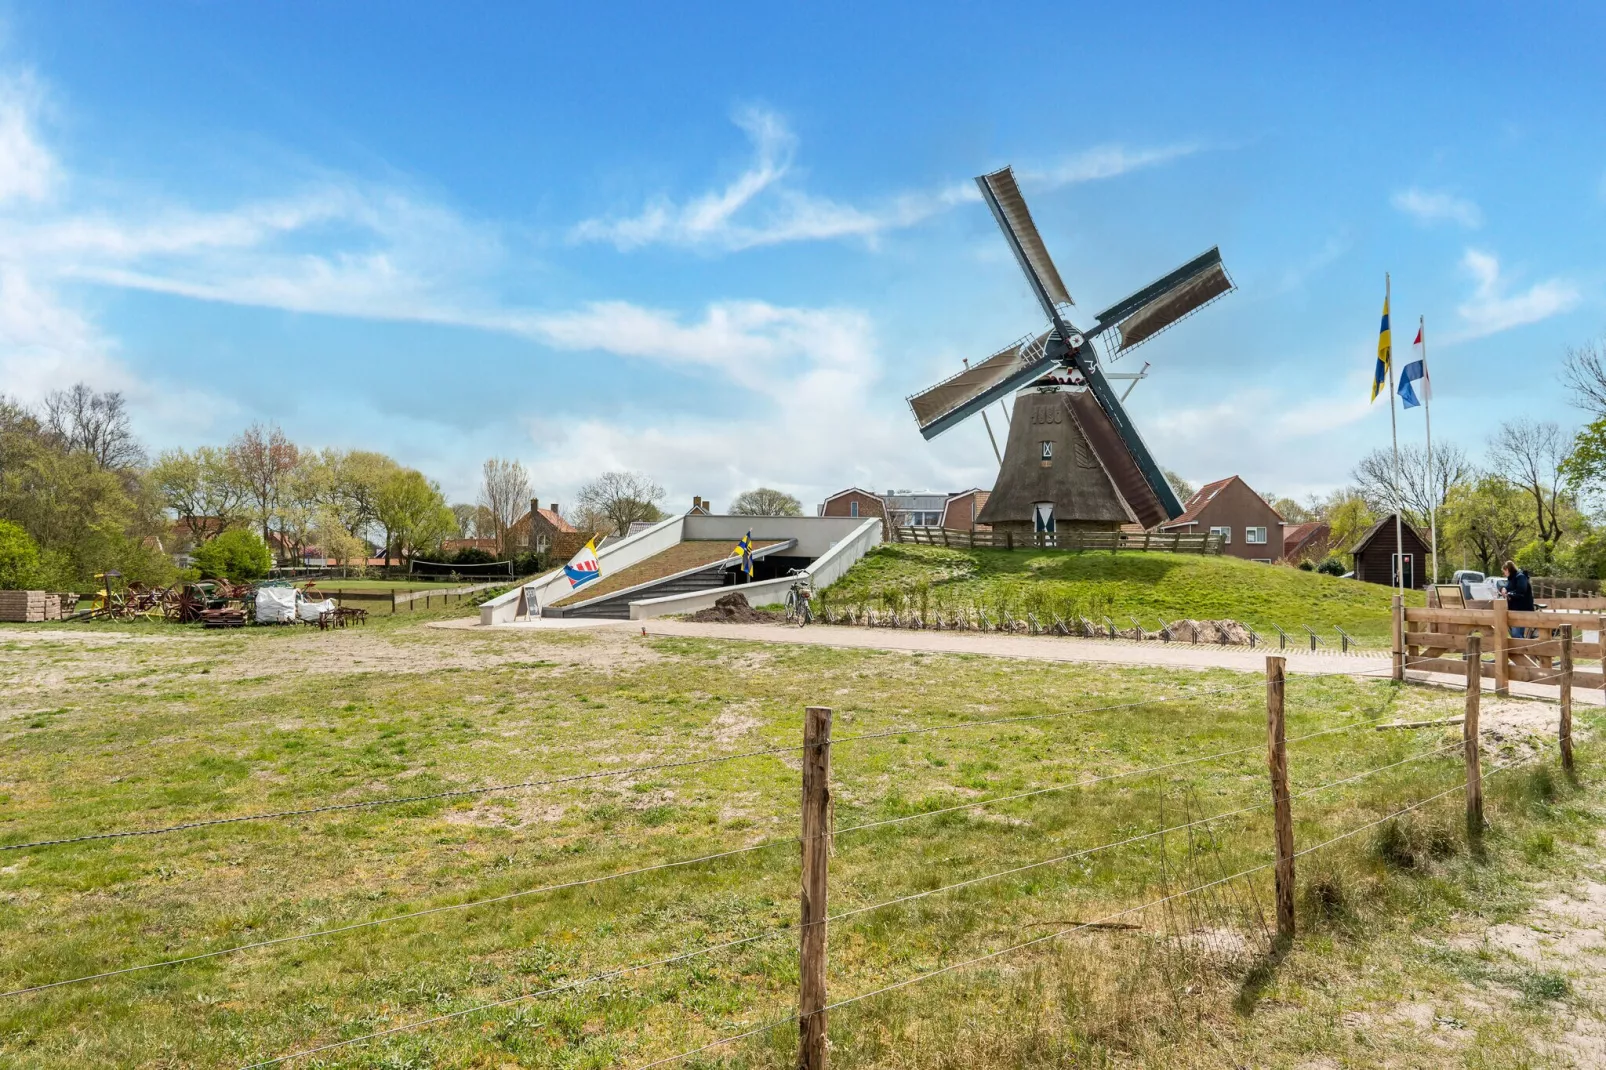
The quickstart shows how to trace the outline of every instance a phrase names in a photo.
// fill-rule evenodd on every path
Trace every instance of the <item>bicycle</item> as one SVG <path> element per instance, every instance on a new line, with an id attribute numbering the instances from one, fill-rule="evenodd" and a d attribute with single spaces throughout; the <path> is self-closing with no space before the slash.
<path id="1" fill-rule="evenodd" d="M 788 589 L 785 601 L 785 618 L 788 623 L 796 622 L 801 627 L 814 621 L 811 606 L 812 588 L 807 571 L 793 568 L 788 571 L 788 575 L 796 578 Z"/>

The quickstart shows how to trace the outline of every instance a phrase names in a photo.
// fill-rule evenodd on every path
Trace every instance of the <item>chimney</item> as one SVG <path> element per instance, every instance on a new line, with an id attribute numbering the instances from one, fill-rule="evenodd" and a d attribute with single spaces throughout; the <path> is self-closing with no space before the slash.
<path id="1" fill-rule="evenodd" d="M 554 502 L 549 505 L 549 511 L 555 515 L 553 516 L 561 516 L 559 508 L 559 503 Z"/>
<path id="2" fill-rule="evenodd" d="M 539 505 L 537 496 L 530 499 L 530 515 L 532 523 L 532 527 L 539 511 Z"/>

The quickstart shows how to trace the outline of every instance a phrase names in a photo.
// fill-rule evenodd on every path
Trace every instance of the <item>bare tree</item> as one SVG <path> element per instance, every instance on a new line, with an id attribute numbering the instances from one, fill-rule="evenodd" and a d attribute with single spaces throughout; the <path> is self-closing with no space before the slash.
<path id="1" fill-rule="evenodd" d="M 482 470 L 482 482 L 479 494 L 479 505 L 485 509 L 490 525 L 490 531 L 480 530 L 479 535 L 494 537 L 499 553 L 505 549 L 507 531 L 528 507 L 531 491 L 527 470 L 516 460 L 493 458 L 485 461 Z"/>
<path id="2" fill-rule="evenodd" d="M 1597 417 L 1606 417 L 1606 338 L 1567 349 L 1563 372 L 1564 379 L 1575 395 L 1573 401 L 1576 406 L 1592 413 Z"/>
<path id="3" fill-rule="evenodd" d="M 81 382 L 67 389 L 52 392 L 45 397 L 45 426 L 68 449 L 86 451 L 101 469 L 120 471 L 134 468 L 143 463 L 145 456 L 143 449 L 133 434 L 122 393 L 115 391 L 100 393 Z"/>
<path id="4" fill-rule="evenodd" d="M 1532 499 L 1538 539 L 1553 543 L 1560 537 L 1561 527 L 1558 516 L 1561 489 L 1564 481 L 1561 465 L 1570 453 L 1570 442 L 1556 422 L 1540 422 L 1525 417 L 1504 422 L 1489 441 L 1489 457 L 1495 471 L 1514 486 L 1524 491 Z"/>
<path id="5" fill-rule="evenodd" d="M 277 425 L 253 424 L 233 440 L 228 447 L 229 456 L 246 486 L 248 499 L 254 505 L 263 541 L 268 543 L 271 523 L 283 499 L 287 481 L 299 462 L 300 452 Z"/>
<path id="6" fill-rule="evenodd" d="M 796 517 L 802 515 L 802 506 L 797 498 L 782 491 L 766 487 L 760 487 L 739 494 L 730 505 L 730 513 L 734 515 L 776 516 Z"/>
<path id="7" fill-rule="evenodd" d="M 582 487 L 576 503 L 582 515 L 588 513 L 605 518 L 618 536 L 626 535 L 634 522 L 662 519 L 662 513 L 657 504 L 665 495 L 664 488 L 642 473 L 617 471 L 605 473 Z"/>
<path id="8" fill-rule="evenodd" d="M 1363 457 L 1353 472 L 1359 491 L 1374 511 L 1381 515 L 1400 507 L 1406 519 L 1416 526 L 1427 525 L 1435 506 L 1441 506 L 1452 488 L 1473 478 L 1474 469 L 1463 449 L 1451 441 L 1434 443 L 1431 473 L 1425 448 L 1414 444 L 1401 447 L 1399 453 L 1399 476 L 1397 480 L 1392 450 L 1375 450 Z"/>

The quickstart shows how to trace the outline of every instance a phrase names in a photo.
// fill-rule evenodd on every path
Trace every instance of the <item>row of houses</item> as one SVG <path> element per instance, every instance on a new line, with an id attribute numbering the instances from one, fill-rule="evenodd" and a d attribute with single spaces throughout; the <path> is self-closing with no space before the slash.
<path id="1" fill-rule="evenodd" d="M 1330 527 L 1324 522 L 1290 524 L 1238 475 L 1203 485 L 1185 504 L 1183 514 L 1157 526 L 1156 531 L 1186 533 L 1213 533 L 1223 537 L 1223 553 L 1262 563 L 1320 561 L 1332 552 Z M 977 521 L 990 492 L 977 488 L 951 493 L 889 490 L 882 494 L 852 486 L 827 497 L 816 510 L 820 516 L 882 517 L 891 527 L 937 527 L 955 530 L 986 530 Z"/>

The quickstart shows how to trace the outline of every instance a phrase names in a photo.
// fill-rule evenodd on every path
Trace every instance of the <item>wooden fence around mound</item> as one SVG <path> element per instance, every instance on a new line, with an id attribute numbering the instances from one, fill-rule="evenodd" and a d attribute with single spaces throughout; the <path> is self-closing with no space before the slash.
<path id="1" fill-rule="evenodd" d="M 1404 608 L 1398 595 L 1394 598 L 1392 647 L 1394 678 L 1400 680 L 1406 669 L 1462 675 L 1467 672 L 1469 637 L 1479 636 L 1479 676 L 1494 679 L 1497 694 L 1509 694 L 1510 680 L 1554 684 L 1564 671 L 1579 687 L 1606 688 L 1606 664 L 1600 669 L 1574 670 L 1574 661 L 1602 659 L 1606 654 L 1606 597 L 1550 599 L 1542 611 L 1510 611 L 1503 600 L 1495 600 L 1490 608 Z M 1594 641 L 1585 641 L 1586 634 L 1594 634 Z M 1522 635 L 1514 637 L 1511 630 L 1518 629 Z"/>
<path id="2" fill-rule="evenodd" d="M 1223 545 L 1221 536 L 1215 534 L 1143 533 L 1112 531 L 1021 532 L 925 527 L 892 527 L 892 542 L 962 548 L 987 548 L 1012 550 L 1051 549 L 1082 551 L 1142 551 L 1201 554 L 1221 554 Z"/>
<path id="3" fill-rule="evenodd" d="M 389 604 L 392 615 L 405 606 L 411 611 L 415 602 L 422 600 L 428 609 L 438 600 L 444 605 L 462 601 L 467 597 L 483 591 L 513 586 L 519 581 L 511 579 L 499 579 L 494 581 L 442 589 L 407 591 L 395 589 L 315 589 L 314 593 L 330 598 L 343 606 L 346 602 Z"/>

